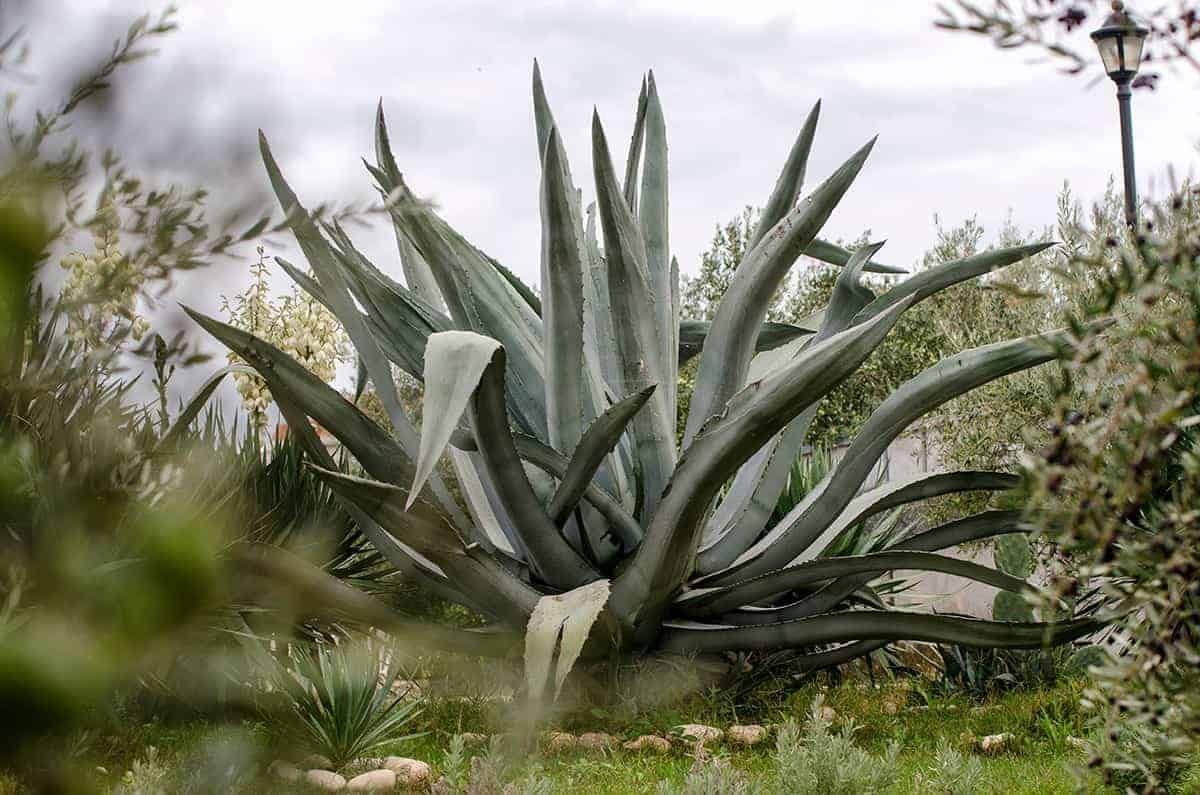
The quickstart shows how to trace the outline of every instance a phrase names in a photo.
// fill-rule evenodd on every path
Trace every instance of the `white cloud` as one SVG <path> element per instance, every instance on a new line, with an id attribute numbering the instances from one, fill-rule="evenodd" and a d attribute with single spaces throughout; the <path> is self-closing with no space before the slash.
<path id="1" fill-rule="evenodd" d="M 822 120 L 809 174 L 814 182 L 876 132 L 882 134 L 872 158 L 828 226 L 831 236 L 854 237 L 866 227 L 889 242 L 880 258 L 902 265 L 917 259 L 931 240 L 934 213 L 951 223 L 974 214 L 994 229 L 1011 210 L 1018 225 L 1038 228 L 1053 219 L 1055 192 L 1068 179 L 1082 199 L 1097 197 L 1120 166 L 1116 109 L 1111 87 L 1057 75 L 1052 65 L 1028 65 L 1025 55 L 995 51 L 986 41 L 937 31 L 935 3 L 848 0 L 835 4 L 711 0 L 494 3 L 459 0 L 352 0 L 338 4 L 276 0 L 210 2 L 185 5 L 181 29 L 151 66 L 139 67 L 123 103 L 132 154 L 143 144 L 158 163 L 199 164 L 233 140 L 252 147 L 257 126 L 266 129 L 286 172 L 309 205 L 328 199 L 370 198 L 369 180 L 358 159 L 370 151 L 374 103 L 383 97 L 402 165 L 416 189 L 431 195 L 464 234 L 530 281 L 538 274 L 537 178 L 528 83 L 532 59 L 539 56 L 578 184 L 591 194 L 589 127 L 592 105 L 598 106 L 615 151 L 623 152 L 642 69 L 654 67 L 666 110 L 671 154 L 672 244 L 685 271 L 694 268 L 717 223 L 766 198 L 801 121 L 816 98 L 823 98 Z M 1134 97 L 1141 185 L 1164 187 L 1167 164 L 1190 169 L 1200 120 L 1195 109 L 1196 75 L 1185 73 L 1163 80 L 1162 90 Z M 94 37 L 94 22 L 111 25 L 144 6 L 144 0 L 61 0 L 44 15 L 40 53 L 47 68 Z M 398 273 L 391 232 L 381 229 L 358 235 L 382 267 Z M 259 170 L 239 165 L 236 176 L 266 182 Z"/>

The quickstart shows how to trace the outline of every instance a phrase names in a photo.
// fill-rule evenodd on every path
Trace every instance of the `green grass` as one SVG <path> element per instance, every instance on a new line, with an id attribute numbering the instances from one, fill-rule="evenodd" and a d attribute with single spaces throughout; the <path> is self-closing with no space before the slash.
<path id="1" fill-rule="evenodd" d="M 854 736 L 857 745 L 880 757 L 890 742 L 901 744 L 890 793 L 922 792 L 918 777 L 928 774 L 939 748 L 947 745 L 978 756 L 983 764 L 987 791 L 999 793 L 1068 793 L 1076 791 L 1072 768 L 1086 759 L 1066 738 L 1088 736 L 1084 720 L 1077 707 L 1081 684 L 1067 681 L 1049 689 L 1012 691 L 975 703 L 962 696 L 929 696 L 902 683 L 877 689 L 851 683 L 823 691 L 815 684 L 738 704 L 715 692 L 659 709 L 577 708 L 540 727 L 575 731 L 606 731 L 627 740 L 641 733 L 665 733 L 681 722 L 699 722 L 724 727 L 734 722 L 777 723 L 790 717 L 802 722 L 818 693 L 837 712 L 837 722 L 850 718 L 860 727 Z M 248 774 L 222 784 L 225 791 L 279 793 L 295 791 L 256 774 L 275 754 L 268 747 L 270 732 L 255 722 L 222 725 L 199 722 L 153 722 L 125 725 L 109 734 L 93 738 L 80 766 L 102 792 L 119 785 L 126 771 L 152 746 L 179 786 L 234 747 L 242 760 L 258 759 Z M 554 793 L 611 793 L 652 792 L 660 781 L 682 782 L 694 760 L 686 748 L 677 748 L 665 756 L 618 751 L 604 756 L 547 756 L 527 748 L 514 755 L 506 773 L 507 780 L 548 777 Z M 405 731 L 428 731 L 427 735 L 385 747 L 382 752 L 418 758 L 429 762 L 440 773 L 452 735 L 464 732 L 513 733 L 508 707 L 479 699 L 432 699 Z M 772 739 L 750 750 L 736 750 L 720 744 L 711 749 L 745 774 L 753 790 L 771 774 L 774 743 Z M 990 757 L 971 750 L 970 737 L 1011 731 L 1017 738 L 1011 748 Z M 1197 793 L 1200 780 L 1193 770 L 1177 791 Z M 20 791 L 13 780 L 0 776 L 0 793 Z M 1093 781 L 1088 791 L 1100 791 Z"/>

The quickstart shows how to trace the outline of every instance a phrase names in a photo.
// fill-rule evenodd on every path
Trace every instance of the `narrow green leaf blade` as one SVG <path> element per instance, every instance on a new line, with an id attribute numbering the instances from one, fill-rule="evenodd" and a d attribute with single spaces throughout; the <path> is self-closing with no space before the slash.
<path id="1" fill-rule="evenodd" d="M 638 392 L 651 384 L 661 384 L 674 375 L 674 362 L 667 374 L 660 356 L 662 352 L 655 295 L 647 265 L 646 251 L 640 230 L 624 200 L 614 174 L 610 154 L 598 114 L 593 115 L 593 154 L 599 213 L 604 236 L 610 304 L 623 378 L 621 386 L 626 393 Z M 673 406 L 667 407 L 665 395 L 657 392 L 632 424 L 635 456 L 640 470 L 642 499 L 641 516 L 648 516 L 652 513 L 674 468 L 675 458 Z"/>
<path id="2" fill-rule="evenodd" d="M 819 99 L 813 106 L 792 147 L 774 188 L 763 209 L 758 224 L 748 242 L 748 247 L 753 248 L 794 206 L 802 189 L 808 160 L 811 150 L 819 117 L 821 104 Z"/>
<path id="3" fill-rule="evenodd" d="M 547 511 L 553 520 L 561 526 L 575 509 L 595 473 L 608 455 L 615 447 L 629 423 L 653 393 L 655 386 L 651 385 L 613 405 L 590 425 L 572 454 L 569 463 Z"/>
<path id="4" fill-rule="evenodd" d="M 684 448 L 690 445 L 709 418 L 721 412 L 725 404 L 744 384 L 753 353 L 754 331 L 765 320 L 768 307 L 779 285 L 796 259 L 812 241 L 863 166 L 874 144 L 874 139 L 858 151 L 798 206 L 777 223 L 745 257 L 720 303 L 704 345 L 684 435 Z"/>
<path id="5" fill-rule="evenodd" d="M 958 283 L 983 275 L 1033 256 L 1056 244 L 1053 243 L 1038 243 L 985 252 L 962 259 L 941 264 L 922 271 L 908 278 L 875 299 L 858 313 L 855 322 L 862 322 L 909 295 L 916 295 L 919 301 Z"/>
<path id="6" fill-rule="evenodd" d="M 965 351 L 942 361 L 901 385 L 871 415 L 833 471 L 781 522 L 743 554 L 722 576 L 740 579 L 785 565 L 803 552 L 850 502 L 887 446 L 916 419 L 953 398 L 992 380 L 1050 361 L 1058 356 L 1056 347 L 1071 344 L 1065 330 L 1007 341 Z M 903 302 L 914 302 L 918 296 L 910 294 Z"/>
<path id="7" fill-rule="evenodd" d="M 690 654 L 737 650 L 742 651 L 774 650 L 843 642 L 909 640 L 994 648 L 1039 648 L 1071 641 L 1093 633 L 1104 627 L 1101 622 L 1085 619 L 1055 623 L 1012 623 L 884 610 L 858 610 L 821 615 L 796 621 L 752 627 L 732 627 L 666 624 L 659 648 L 666 652 Z"/>
<path id="8" fill-rule="evenodd" d="M 550 444 L 561 451 L 574 450 L 583 432 L 587 386 L 585 382 L 583 280 L 584 265 L 580 246 L 582 221 L 574 211 L 574 192 L 566 162 L 566 154 L 555 128 L 551 128 L 543 159 L 540 203 L 542 223 L 541 275 L 544 300 L 542 313 L 546 382 L 546 409 Z"/>
<path id="9" fill-rule="evenodd" d="M 645 154 L 637 212 L 646 253 L 646 263 L 654 296 L 659 353 L 658 359 L 662 368 L 658 374 L 661 403 L 668 408 L 667 416 L 671 440 L 674 445 L 676 422 L 677 378 L 670 377 L 677 353 L 679 320 L 675 298 L 678 291 L 677 272 L 673 271 L 669 237 L 668 154 L 665 119 L 653 72 L 648 73 L 645 125 Z"/>

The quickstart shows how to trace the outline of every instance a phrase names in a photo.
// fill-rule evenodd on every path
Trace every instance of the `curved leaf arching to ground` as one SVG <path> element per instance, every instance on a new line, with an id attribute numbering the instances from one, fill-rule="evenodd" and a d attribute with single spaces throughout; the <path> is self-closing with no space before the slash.
<path id="1" fill-rule="evenodd" d="M 819 556 L 851 527 L 883 511 L 902 505 L 946 494 L 976 491 L 1001 491 L 1016 487 L 1019 477 L 1005 473 L 981 471 L 953 471 L 947 472 L 921 473 L 907 478 L 889 482 L 856 497 L 822 533 L 816 540 L 791 562 L 792 564 L 814 559 Z M 706 585 L 709 579 L 703 576 L 696 578 L 697 585 Z M 701 549 L 699 561 L 703 561 L 705 550 Z M 701 574 L 709 570 L 700 568 Z"/>
<path id="2" fill-rule="evenodd" d="M 1069 343 L 1067 332 L 1052 332 L 993 344 L 969 350 L 943 360 L 901 385 L 873 412 L 832 472 L 806 496 L 804 500 L 730 566 L 712 576 L 714 583 L 728 583 L 786 565 L 804 552 L 848 505 L 888 445 L 915 420 L 951 399 L 992 380 L 1051 361 L 1056 355 L 1055 346 Z M 918 296 L 908 295 L 899 305 L 911 305 Z"/>
<path id="3" fill-rule="evenodd" d="M 988 510 L 952 521 L 902 540 L 888 547 L 886 551 L 904 551 L 933 552 L 961 544 L 1023 531 L 1020 511 L 1006 510 Z M 803 618 L 833 610 L 875 578 L 876 574 L 863 574 L 838 578 L 821 587 L 817 591 L 794 602 L 773 607 L 745 607 L 722 615 L 720 619 L 723 623 L 740 625 L 772 623 Z"/>
<path id="4" fill-rule="evenodd" d="M 1014 592 L 1028 591 L 1029 587 L 1024 581 L 999 571 L 972 562 L 926 552 L 895 550 L 862 555 L 833 557 L 793 565 L 728 586 L 689 592 L 674 603 L 688 616 L 712 616 L 785 593 L 804 586 L 837 578 L 866 574 L 876 575 L 886 571 L 901 569 L 944 573 Z"/>
<path id="5" fill-rule="evenodd" d="M 907 640 L 997 648 L 1039 648 L 1084 637 L 1102 628 L 1102 623 L 1088 619 L 1083 619 L 1054 623 L 1016 623 L 903 612 L 895 610 L 856 610 L 825 614 L 804 619 L 760 626 L 734 627 L 671 623 L 665 623 L 659 648 L 664 651 L 683 654 L 710 653 L 720 651 L 758 651 L 860 641 L 892 641 Z"/>

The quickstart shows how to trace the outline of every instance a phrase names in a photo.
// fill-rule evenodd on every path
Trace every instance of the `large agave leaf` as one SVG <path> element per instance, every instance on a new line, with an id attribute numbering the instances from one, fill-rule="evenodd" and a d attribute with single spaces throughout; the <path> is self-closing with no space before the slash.
<path id="1" fill-rule="evenodd" d="M 901 569 L 940 572 L 982 583 L 1008 591 L 1019 592 L 1031 589 L 1024 581 L 994 569 L 964 560 L 920 551 L 886 551 L 860 555 L 842 556 L 810 561 L 787 567 L 725 587 L 689 591 L 675 603 L 688 616 L 712 616 L 833 578 L 867 574 L 876 575 L 882 572 Z"/>
<path id="2" fill-rule="evenodd" d="M 665 624 L 659 647 L 664 651 L 684 654 L 785 649 L 851 641 L 886 641 L 909 640 L 998 648 L 1039 648 L 1080 638 L 1099 630 L 1104 624 L 1087 619 L 1053 623 L 1012 623 L 884 610 L 858 610 L 821 615 L 795 621 L 751 627 L 735 627 Z"/>
<path id="3" fill-rule="evenodd" d="M 728 566 L 763 532 L 786 485 L 792 464 L 800 454 L 819 404 L 812 404 L 757 453 L 738 473 L 725 499 L 714 516 L 721 523 L 710 529 L 713 542 L 701 550 L 697 565 L 699 573 L 710 573 Z M 860 282 L 863 269 L 884 244 L 876 243 L 858 249 L 839 274 L 818 331 L 808 344 L 815 344 L 851 326 L 855 315 L 874 298 L 874 294 Z"/>
<path id="4" fill-rule="evenodd" d="M 818 326 L 811 327 L 786 323 L 766 322 L 760 327 L 755 343 L 755 352 L 759 353 L 775 349 L 795 339 L 811 335 L 816 332 Z M 698 320 L 682 320 L 679 325 L 678 366 L 682 368 L 685 364 L 701 352 L 706 337 L 711 327 L 711 322 Z"/>
<path id="5" fill-rule="evenodd" d="M 747 243 L 751 249 L 793 208 L 802 190 L 807 164 L 811 150 L 819 117 L 821 104 L 819 99 L 813 106 L 792 147 L 774 188 L 762 211 L 757 225 Z"/>
<path id="6" fill-rule="evenodd" d="M 480 378 L 471 402 L 472 425 L 487 472 L 518 532 L 532 567 L 543 581 L 556 588 L 567 590 L 597 579 L 599 574 L 573 549 L 547 514 L 533 489 L 522 463 L 508 421 L 505 381 L 505 348 L 496 347 Z"/>
<path id="7" fill-rule="evenodd" d="M 805 249 L 803 253 L 807 256 L 835 266 L 845 266 L 853 254 L 847 249 L 816 237 Z M 893 275 L 908 273 L 904 269 L 882 264 L 871 260 L 863 267 L 866 272 Z"/>
<path id="8" fill-rule="evenodd" d="M 527 625 L 524 660 L 527 689 L 533 697 L 540 698 L 552 681 L 553 697 L 557 698 L 565 680 L 580 655 L 593 625 L 602 612 L 609 595 L 609 580 L 598 580 L 563 594 L 544 596 L 537 603 Z"/>
<path id="9" fill-rule="evenodd" d="M 583 427 L 587 389 L 583 348 L 584 318 L 583 295 L 583 263 L 580 236 L 582 225 L 574 200 L 574 191 L 566 165 L 566 154 L 555 128 L 551 128 L 544 152 L 540 200 L 542 221 L 541 275 L 543 298 L 543 347 L 545 359 L 547 419 L 550 445 L 562 451 L 570 451 L 578 444 Z"/>
<path id="10" fill-rule="evenodd" d="M 522 428 L 543 438 L 546 433 L 545 398 L 540 322 L 529 306 L 491 264 L 490 260 L 427 209 L 411 202 L 397 220 L 431 266 L 456 327 L 493 337 L 501 342 L 513 363 L 508 381 L 513 397 L 514 416 Z"/>
<path id="11" fill-rule="evenodd" d="M 450 584 L 441 568 L 387 532 L 354 503 L 339 496 L 339 500 L 356 525 L 378 551 L 407 579 L 440 598 L 466 605 L 485 613 L 488 612 L 472 598 Z M 308 416 L 279 392 L 273 393 L 276 402 L 288 425 L 289 432 L 297 438 L 310 461 L 327 470 L 335 471 L 337 466 L 329 452 L 317 437 Z"/>
<path id="12" fill-rule="evenodd" d="M 992 380 L 1050 361 L 1056 357 L 1056 345 L 1070 344 L 1070 336 L 1061 331 L 1002 342 L 966 351 L 942 361 L 901 385 L 871 415 L 833 471 L 782 520 L 742 555 L 734 564 L 715 575 L 715 582 L 728 583 L 784 566 L 801 554 L 847 506 L 889 444 L 916 419 L 953 398 Z M 903 302 L 912 302 L 918 297 L 910 294 Z"/>
<path id="13" fill-rule="evenodd" d="M 743 259 L 717 309 L 710 332 L 705 340 L 684 434 L 684 448 L 690 445 L 709 418 L 722 410 L 725 403 L 744 385 L 753 352 L 756 330 L 765 319 L 769 304 L 779 285 L 796 259 L 812 241 L 862 167 L 874 144 L 873 140 L 857 152 L 807 198 L 778 222 Z"/>
<path id="14" fill-rule="evenodd" d="M 972 491 L 1000 491 L 1014 488 L 1020 480 L 1017 476 L 1005 473 L 982 471 L 955 471 L 949 472 L 922 473 L 887 483 L 856 497 L 814 542 L 793 562 L 798 563 L 814 559 L 822 554 L 849 529 L 872 516 L 889 509 L 921 500 L 953 493 L 962 493 Z"/>
<path id="15" fill-rule="evenodd" d="M 542 313 L 546 320 L 542 333 L 546 347 L 547 411 L 551 445 L 563 451 L 575 448 L 584 424 L 593 420 L 614 393 L 605 376 L 600 353 L 601 346 L 594 316 L 583 307 L 587 302 L 594 311 L 595 278 L 586 274 L 595 267 L 583 234 L 581 196 L 574 184 L 542 84 L 540 70 L 534 61 L 534 113 L 538 127 L 538 152 L 542 175 L 542 224 L 544 228 L 544 252 L 542 256 L 542 280 L 548 301 L 553 301 L 559 311 Z M 565 530 L 579 549 L 597 549 L 603 521 L 589 507 L 583 507 Z M 625 470 L 614 457 L 598 473 L 599 482 L 623 495 L 629 490 Z M 556 267 L 547 271 L 547 243 L 552 243 L 558 253 Z M 557 221 L 551 228 L 547 221 Z"/>
<path id="16" fill-rule="evenodd" d="M 896 302 L 910 295 L 916 295 L 919 301 L 953 285 L 997 270 L 1032 256 L 1056 244 L 1052 243 L 1038 243 L 985 252 L 962 259 L 941 264 L 922 271 L 901 282 L 875 299 L 859 312 L 853 322 L 860 322 L 873 316 Z"/>
<path id="17" fill-rule="evenodd" d="M 639 392 L 624 399 L 611 407 L 590 425 L 572 454 L 569 463 L 553 498 L 547 508 L 547 512 L 555 522 L 561 526 L 575 509 L 599 467 L 616 445 L 631 420 L 645 404 L 656 388 L 653 384 Z"/>
<path id="18" fill-rule="evenodd" d="M 598 364 L 602 377 L 602 383 L 610 395 L 618 394 L 623 380 L 611 307 L 608 279 L 608 269 L 600 250 L 597 237 L 596 204 L 587 206 L 585 229 L 585 252 L 587 257 L 584 283 L 585 299 L 584 323 L 585 327 L 585 351 L 590 361 Z"/>
<path id="19" fill-rule="evenodd" d="M 570 228 L 574 235 L 582 272 L 579 300 L 581 304 L 579 330 L 570 330 L 572 345 L 576 335 L 582 334 L 582 370 L 583 382 L 579 397 L 580 423 L 591 422 L 617 393 L 615 342 L 608 305 L 607 275 L 604 271 L 595 242 L 594 221 L 589 210 L 588 232 L 586 237 L 580 221 L 582 213 L 580 193 L 574 186 L 564 152 L 560 148 L 555 157 L 562 165 L 555 178 L 560 200 L 565 197 Z M 543 165 L 555 125 L 541 78 L 539 67 L 535 59 L 533 74 L 533 91 L 539 165 Z M 616 491 L 623 503 L 632 504 L 633 497 L 629 487 L 628 463 L 610 455 L 606 465 L 596 474 L 601 484 Z M 583 526 L 570 525 L 567 532 L 582 546 L 596 534 L 600 520 L 586 507 L 578 516 Z M 565 440 L 550 439 L 560 450 L 569 451 L 578 439 L 577 427 L 573 425 Z M 549 359 L 560 359 L 565 357 L 552 355 L 547 351 Z M 568 245 L 564 235 L 559 245 Z M 572 283 L 569 295 L 576 295 Z M 574 404 L 573 396 L 566 401 Z"/>
<path id="20" fill-rule="evenodd" d="M 444 302 L 431 269 L 420 253 L 401 231 L 399 225 L 393 225 L 407 287 L 437 309 L 444 308 Z M 407 192 L 391 148 L 381 100 L 376 111 L 375 142 L 377 169 L 372 171 L 379 182 L 379 188 L 390 209 L 396 202 L 392 192 Z"/>
<path id="21" fill-rule="evenodd" d="M 678 291 L 677 274 L 672 271 L 668 229 L 668 154 L 665 119 L 652 70 L 648 75 L 645 126 L 645 150 L 639 199 L 636 207 L 645 246 L 647 267 L 654 296 L 660 350 L 659 359 L 662 368 L 660 386 L 662 403 L 669 408 L 668 416 L 672 446 L 675 438 L 677 378 L 671 377 L 678 348 L 679 320 L 675 296 Z"/>
<path id="22" fill-rule="evenodd" d="M 475 594 L 477 600 L 491 613 L 513 626 L 522 626 L 532 613 L 540 594 L 530 586 L 513 576 L 494 558 L 478 545 L 465 546 L 446 522 L 436 522 L 436 515 L 418 515 L 404 508 L 406 492 L 390 485 L 318 468 L 313 469 L 331 489 L 357 506 L 390 533 L 414 547 L 439 565 L 453 581 Z"/>
<path id="23" fill-rule="evenodd" d="M 616 400 L 620 392 L 619 385 L 623 380 L 621 372 L 610 302 L 607 268 L 601 255 L 596 237 L 596 214 L 594 203 L 588 207 L 585 234 L 586 269 L 584 283 L 585 305 L 584 321 L 585 341 L 585 358 L 592 373 L 597 374 L 593 379 L 593 388 L 598 394 L 594 402 L 597 408 Z M 632 444 L 629 436 L 624 436 L 615 453 L 609 457 L 608 469 L 612 474 L 614 490 L 624 504 L 632 509 L 636 500 L 633 490 L 633 463 Z"/>
<path id="24" fill-rule="evenodd" d="M 561 517 L 571 515 L 566 506 L 570 503 L 570 495 L 577 487 L 579 481 L 572 475 L 568 476 L 568 470 L 572 468 L 572 462 L 560 453 L 534 437 L 516 433 L 513 440 L 520 458 L 561 482 L 547 502 L 548 506 L 563 506 L 555 512 Z M 611 531 L 626 549 L 634 549 L 642 538 L 641 526 L 616 497 L 609 493 L 594 481 L 586 481 L 581 497 L 607 521 Z M 472 435 L 457 432 L 452 440 L 453 445 L 462 450 L 477 451 L 478 447 Z M 576 465 L 576 471 L 582 468 Z"/>
<path id="25" fill-rule="evenodd" d="M 614 582 L 613 607 L 625 621 L 637 616 L 649 626 L 658 619 L 667 601 L 691 572 L 705 512 L 725 480 L 773 434 L 852 373 L 884 338 L 908 304 L 903 303 L 868 323 L 852 328 L 814 346 L 785 369 L 747 387 L 727 407 L 725 414 L 706 428 L 683 458 L 633 560 Z"/>
<path id="26" fill-rule="evenodd" d="M 626 169 L 624 183 L 624 195 L 631 212 L 637 213 L 638 178 L 642 157 L 642 153 L 645 136 L 648 97 L 647 96 L 647 80 L 643 77 L 637 103 L 634 126 L 626 162 Z"/>
<path id="27" fill-rule="evenodd" d="M 673 356 L 667 369 L 661 360 L 662 348 L 659 332 L 657 302 L 664 299 L 656 295 L 647 264 L 647 255 L 640 230 L 625 201 L 616 180 L 608 147 L 597 113 L 593 118 L 593 155 L 599 212 L 604 236 L 610 305 L 622 370 L 622 388 L 627 393 L 637 392 L 652 384 L 663 384 L 674 377 L 675 368 Z M 640 473 L 641 516 L 650 516 L 673 470 L 675 461 L 674 406 L 667 406 L 665 393 L 661 391 L 652 396 L 645 410 L 637 415 L 632 424 L 634 450 Z"/>
<path id="28" fill-rule="evenodd" d="M 808 159 L 820 111 L 819 99 L 812 109 L 795 141 L 770 197 L 763 209 L 758 223 L 749 241 L 751 248 L 792 209 L 801 193 Z M 852 253 L 841 247 L 818 238 L 813 240 L 804 250 L 805 255 L 836 266 L 846 266 Z M 905 273 L 903 269 L 887 266 L 871 260 L 863 268 L 869 272 L 891 274 Z"/>
<path id="29" fill-rule="evenodd" d="M 500 345 L 497 341 L 471 332 L 447 331 L 431 335 L 428 339 L 425 362 L 422 426 L 419 453 L 406 507 L 410 508 L 449 442 L 484 372 Z"/>
<path id="30" fill-rule="evenodd" d="M 400 407 L 389 368 L 363 323 L 361 314 L 354 305 L 348 287 L 329 246 L 283 176 L 272 154 L 264 134 L 260 130 L 260 150 L 267 172 L 280 204 L 331 309 L 345 327 L 374 381 L 395 428 L 398 440 L 410 457 L 415 455 L 417 438 L 415 430 Z"/>
<path id="31" fill-rule="evenodd" d="M 286 354 L 251 334 L 184 307 L 185 311 L 203 328 L 249 364 L 263 378 L 276 401 L 285 400 L 333 434 L 374 478 L 393 484 L 407 486 L 412 480 L 415 470 L 411 460 L 399 444 L 344 397 Z"/>
<path id="32" fill-rule="evenodd" d="M 899 550 L 931 552 L 970 542 L 1021 531 L 1019 511 L 991 510 L 953 521 L 903 540 L 888 548 L 889 552 Z M 837 578 L 814 593 L 790 604 L 767 608 L 747 608 L 723 615 L 720 620 L 724 623 L 750 625 L 764 624 L 803 618 L 835 609 L 874 578 L 873 574 Z"/>
<path id="33" fill-rule="evenodd" d="M 529 303 L 502 273 L 499 265 L 469 243 L 425 204 L 419 201 L 401 182 L 388 196 L 392 219 L 400 235 L 412 245 L 429 267 L 456 327 L 481 333 L 499 340 L 505 346 L 512 364 L 508 378 L 514 401 L 514 416 L 522 428 L 543 437 L 546 433 L 545 394 L 541 340 L 541 321 Z M 389 179 L 386 168 L 373 170 L 378 178 Z M 379 135 L 386 136 L 380 115 Z"/>

